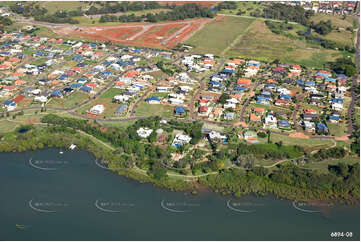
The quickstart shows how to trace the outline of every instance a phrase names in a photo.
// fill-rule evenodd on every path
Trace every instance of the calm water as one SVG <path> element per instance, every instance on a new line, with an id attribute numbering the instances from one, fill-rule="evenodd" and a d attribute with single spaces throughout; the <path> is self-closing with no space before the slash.
<path id="1" fill-rule="evenodd" d="M 258 198 L 250 196 L 237 200 L 207 192 L 194 196 L 182 193 L 175 193 L 156 188 L 148 184 L 141 184 L 121 177 L 96 165 L 94 157 L 84 151 L 66 151 L 61 155 L 56 148 L 34 152 L 7 154 L 0 154 L 0 240 L 7 240 L 331 240 L 330 232 L 353 232 L 353 240 L 359 240 L 359 207 L 343 206 L 330 207 L 325 204 L 301 204 L 283 200 L 278 200 L 272 197 Z M 296 209 L 293 204 L 301 210 Z"/>

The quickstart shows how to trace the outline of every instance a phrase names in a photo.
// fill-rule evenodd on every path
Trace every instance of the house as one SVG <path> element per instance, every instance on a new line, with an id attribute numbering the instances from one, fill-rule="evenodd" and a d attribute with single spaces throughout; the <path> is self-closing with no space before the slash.
<path id="1" fill-rule="evenodd" d="M 168 92 L 174 87 L 166 86 L 157 86 L 156 89 L 156 91 L 161 93 Z"/>
<path id="2" fill-rule="evenodd" d="M 278 122 L 278 126 L 281 128 L 290 128 L 290 124 L 288 120 L 279 120 Z"/>
<path id="3" fill-rule="evenodd" d="M 198 111 L 200 115 L 208 115 L 209 114 L 209 110 L 207 106 L 200 106 Z"/>
<path id="4" fill-rule="evenodd" d="M 79 89 L 82 91 L 86 92 L 90 92 L 94 89 L 92 87 L 88 86 L 83 86 Z"/>
<path id="5" fill-rule="evenodd" d="M 224 114 L 224 118 L 225 120 L 229 120 L 230 122 L 230 120 L 234 120 L 234 118 L 235 114 L 232 112 L 228 112 Z"/>
<path id="6" fill-rule="evenodd" d="M 256 103 L 261 104 L 263 104 L 268 105 L 270 100 L 270 97 L 267 97 L 265 96 L 260 95 L 256 97 Z"/>
<path id="7" fill-rule="evenodd" d="M 17 105 L 13 100 L 8 100 L 4 102 L 3 103 L 3 108 L 5 108 L 8 110 L 6 111 L 11 111 L 15 109 Z"/>
<path id="8" fill-rule="evenodd" d="M 275 105 L 278 106 L 286 106 L 290 105 L 290 101 L 288 100 L 283 99 L 279 99 L 275 101 Z"/>
<path id="9" fill-rule="evenodd" d="M 160 101 L 159 97 L 155 96 L 153 96 L 148 98 L 147 98 L 144 100 L 150 104 L 160 104 L 161 99 Z"/>
<path id="10" fill-rule="evenodd" d="M 169 98 L 168 101 L 170 104 L 179 105 L 184 103 L 184 100 L 176 98 Z"/>
<path id="11" fill-rule="evenodd" d="M 247 140 L 257 139 L 257 133 L 255 131 L 249 130 L 247 130 L 242 133 L 244 134 L 242 134 L 244 139 Z"/>
<path id="12" fill-rule="evenodd" d="M 99 115 L 103 113 L 105 108 L 104 109 L 104 105 L 99 104 L 94 106 L 90 109 L 89 113 L 90 112 L 91 114 L 98 115 Z"/>
<path id="13" fill-rule="evenodd" d="M 264 122 L 264 128 L 273 128 L 273 129 L 277 128 L 277 118 L 270 114 L 269 114 L 265 117 Z"/>
<path id="14" fill-rule="evenodd" d="M 55 90 L 51 93 L 51 97 L 61 97 L 62 99 L 63 95 L 62 92 L 59 90 Z"/>
<path id="15" fill-rule="evenodd" d="M 174 114 L 176 115 L 183 116 L 185 113 L 185 107 L 181 106 L 179 106 L 174 109 Z"/>
<path id="16" fill-rule="evenodd" d="M 178 133 L 175 137 L 172 143 L 172 145 L 177 147 L 182 146 L 189 143 L 190 142 L 192 138 L 187 135 L 185 135 Z"/>
<path id="17" fill-rule="evenodd" d="M 25 96 L 23 95 L 19 95 L 17 96 L 13 99 L 13 103 L 14 102 L 17 104 L 19 104 L 21 101 L 25 99 Z"/>
<path id="18" fill-rule="evenodd" d="M 334 110 L 339 111 L 343 110 L 343 104 L 342 103 L 334 102 L 333 104 L 332 102 L 331 108 Z"/>
<path id="19" fill-rule="evenodd" d="M 37 96 L 34 98 L 34 102 L 46 103 L 48 100 L 46 96 Z"/>
<path id="20" fill-rule="evenodd" d="M 304 120 L 308 120 L 317 119 L 319 118 L 319 115 L 316 113 L 305 113 L 302 115 Z"/>
<path id="21" fill-rule="evenodd" d="M 332 123 L 337 123 L 335 124 L 339 123 L 340 119 L 340 116 L 333 115 L 329 115 L 328 118 L 328 120 Z"/>
<path id="22" fill-rule="evenodd" d="M 253 107 L 253 111 L 257 113 L 259 113 L 263 115 L 265 111 L 265 109 L 260 107 Z"/>
<path id="23" fill-rule="evenodd" d="M 258 116 L 252 113 L 250 115 L 250 121 L 253 122 L 261 122 L 261 117 Z"/>
<path id="24" fill-rule="evenodd" d="M 129 96 L 121 95 L 117 95 L 113 97 L 113 102 L 117 102 L 119 103 L 121 102 L 125 102 L 129 100 Z"/>
<path id="25" fill-rule="evenodd" d="M 322 123 L 318 123 L 317 126 L 317 131 L 323 133 L 328 132 L 328 129 L 326 125 Z"/>
<path id="26" fill-rule="evenodd" d="M 223 135 L 218 132 L 214 131 L 211 131 L 208 135 L 211 140 L 214 141 L 221 141 L 226 142 L 227 140 L 227 136 Z"/>
<path id="27" fill-rule="evenodd" d="M 120 115 L 124 114 L 127 110 L 127 105 L 125 104 L 121 104 L 114 112 L 115 115 Z"/>
<path id="28" fill-rule="evenodd" d="M 304 109 L 304 112 L 307 114 L 317 114 L 317 111 L 313 109 L 309 108 L 308 109 Z"/>
<path id="29" fill-rule="evenodd" d="M 311 133 L 315 132 L 315 123 L 308 121 L 303 121 L 305 131 Z"/>

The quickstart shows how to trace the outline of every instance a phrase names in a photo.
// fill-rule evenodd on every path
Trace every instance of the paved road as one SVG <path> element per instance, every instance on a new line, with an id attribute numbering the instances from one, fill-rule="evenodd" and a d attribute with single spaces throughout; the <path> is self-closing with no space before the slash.
<path id="1" fill-rule="evenodd" d="M 206 81 L 213 75 L 218 73 L 224 64 L 225 62 L 225 60 L 223 56 L 220 62 L 215 71 L 206 76 L 200 80 L 199 79 L 200 85 L 200 87 L 192 97 L 190 103 L 189 107 L 190 115 L 190 119 L 192 120 L 196 120 L 197 118 L 196 110 L 194 109 L 195 105 L 195 103 L 199 98 L 201 91 L 204 90 L 204 89 L 206 85 L 205 81 Z"/>
<path id="2" fill-rule="evenodd" d="M 242 122 L 244 119 L 244 114 L 246 110 L 246 109 L 250 103 L 250 102 L 253 97 L 248 97 L 246 101 L 243 105 L 240 115 L 240 121 Z M 260 81 L 257 81 L 257 82 L 253 89 L 251 90 L 254 92 L 255 92 L 257 88 L 260 84 Z"/>
<path id="3" fill-rule="evenodd" d="M 351 93 L 352 99 L 350 104 L 349 107 L 347 115 L 348 119 L 347 134 L 351 135 L 353 133 L 354 127 L 354 113 L 355 103 L 357 98 L 359 94 L 356 89 L 359 80 L 359 76 L 357 73 L 354 77 L 353 75 L 353 80 L 351 88 Z M 355 57 L 355 63 L 358 70 L 359 70 L 360 52 L 360 28 L 359 26 L 357 33 L 357 39 L 355 45 L 356 52 Z M 359 17 L 357 17 L 358 22 L 359 21 Z"/>
<path id="4" fill-rule="evenodd" d="M 296 96 L 296 106 L 292 114 L 292 118 L 293 122 L 296 127 L 297 132 L 300 132 L 301 131 L 301 127 L 297 122 L 297 116 L 302 99 L 303 101 L 304 95 L 302 94 L 300 94 Z"/>

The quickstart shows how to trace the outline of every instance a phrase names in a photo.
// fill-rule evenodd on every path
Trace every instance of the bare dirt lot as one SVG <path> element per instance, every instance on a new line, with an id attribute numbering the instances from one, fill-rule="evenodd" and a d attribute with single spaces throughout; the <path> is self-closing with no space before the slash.
<path id="1" fill-rule="evenodd" d="M 189 38 L 192 34 L 204 26 L 204 24 L 214 20 L 212 19 L 191 19 L 193 20 L 176 21 L 161 23 L 133 23 L 108 26 L 87 26 L 65 25 L 57 25 L 51 26 L 54 32 L 60 36 L 73 36 L 84 37 L 88 39 L 102 41 L 111 41 L 116 43 L 120 43 L 134 45 L 149 47 L 171 48 L 175 46 L 180 42 L 182 42 Z"/>

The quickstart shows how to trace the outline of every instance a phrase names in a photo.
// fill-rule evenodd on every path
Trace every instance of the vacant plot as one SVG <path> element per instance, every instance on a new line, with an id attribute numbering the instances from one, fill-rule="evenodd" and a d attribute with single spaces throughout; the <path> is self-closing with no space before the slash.
<path id="1" fill-rule="evenodd" d="M 236 4 L 237 7 L 234 9 L 222 9 L 220 12 L 220 13 L 225 14 L 237 14 L 238 12 L 242 12 L 242 15 L 250 16 L 250 13 L 257 11 L 263 11 L 264 6 L 263 2 L 242 1 L 237 1 Z"/>
<path id="2" fill-rule="evenodd" d="M 354 18 L 350 16 L 342 16 L 334 15 L 336 16 L 330 15 L 322 14 L 318 14 L 316 15 L 311 17 L 311 21 L 312 21 L 315 23 L 317 23 L 321 21 L 326 21 L 330 20 L 331 21 L 333 26 L 341 28 L 354 27 Z"/>
<path id="3" fill-rule="evenodd" d="M 0 133 L 4 133 L 9 132 L 13 130 L 19 125 L 21 124 L 14 122 L 13 122 L 6 120 L 0 120 Z"/>
<path id="4" fill-rule="evenodd" d="M 327 122 L 328 129 L 329 127 L 330 134 L 336 136 L 341 137 L 339 136 L 344 136 L 346 131 L 347 131 L 347 128 L 345 123 L 334 124 L 329 122 L 328 124 Z"/>
<path id="5" fill-rule="evenodd" d="M 80 7 L 81 8 L 86 7 L 88 6 L 90 2 L 72 1 L 45 1 L 39 3 L 40 6 L 46 8 L 48 12 L 48 13 L 52 14 L 56 12 L 56 11 L 63 10 L 70 11 L 75 10 Z"/>
<path id="6" fill-rule="evenodd" d="M 143 102 L 137 106 L 135 113 L 135 116 L 154 116 L 171 117 L 171 116 L 173 112 L 173 107 L 167 105 L 159 104 L 150 104 Z"/>
<path id="7" fill-rule="evenodd" d="M 328 172 L 328 169 L 329 165 L 336 165 L 340 163 L 346 164 L 348 165 L 352 165 L 356 163 L 359 163 L 359 157 L 351 156 L 340 159 L 328 159 L 316 162 L 309 163 L 303 166 L 299 166 L 305 168 L 309 168 L 314 169 L 320 172 Z"/>
<path id="8" fill-rule="evenodd" d="M 217 17 L 217 19 L 211 22 L 206 24 L 202 29 L 197 32 L 188 40 L 185 43 L 195 47 L 192 50 L 192 52 L 199 53 L 212 53 L 218 55 L 232 43 L 236 38 L 247 30 L 254 20 L 253 19 L 234 17 L 227 16 L 225 17 Z"/>
<path id="9" fill-rule="evenodd" d="M 281 141 L 282 141 L 284 145 L 298 145 L 304 147 L 316 147 L 317 149 L 317 146 L 330 146 L 334 144 L 334 141 L 330 140 L 318 139 L 309 139 L 295 138 L 281 135 L 272 133 L 271 136 L 271 141 L 274 143 Z"/>
<path id="10" fill-rule="evenodd" d="M 121 94 L 121 90 L 117 88 L 110 88 L 110 89 L 103 93 L 100 97 L 101 98 L 110 98 L 112 99 L 115 95 L 119 95 Z"/>
<path id="11" fill-rule="evenodd" d="M 48 104 L 48 106 L 57 107 L 68 108 L 73 107 L 88 99 L 88 95 L 82 92 L 75 92 L 64 98 L 52 98 Z"/>
<path id="12" fill-rule="evenodd" d="M 315 67 L 322 67 L 326 62 L 331 61 L 344 54 L 345 53 L 339 51 L 320 48 L 319 46 L 311 45 L 303 41 L 289 38 L 285 36 L 272 33 L 265 24 L 264 21 L 256 20 L 252 25 L 247 32 L 243 34 L 240 40 L 234 47 L 227 51 L 226 56 L 233 57 L 253 58 L 271 62 L 277 59 L 285 63 L 293 63 Z"/>
<path id="13" fill-rule="evenodd" d="M 211 21 L 214 19 L 195 19 L 180 21 L 172 21 L 160 23 L 122 23 L 116 22 L 109 24 L 110 26 L 105 25 L 101 26 L 96 26 L 97 19 L 83 19 L 86 17 L 79 17 L 78 20 L 90 24 L 86 26 L 82 25 L 62 26 L 53 26 L 52 28 L 55 33 L 61 36 L 66 36 L 71 38 L 78 37 L 99 41 L 111 41 L 116 43 L 157 48 L 171 48 L 175 46 L 180 42 L 185 40 L 206 23 Z"/>

